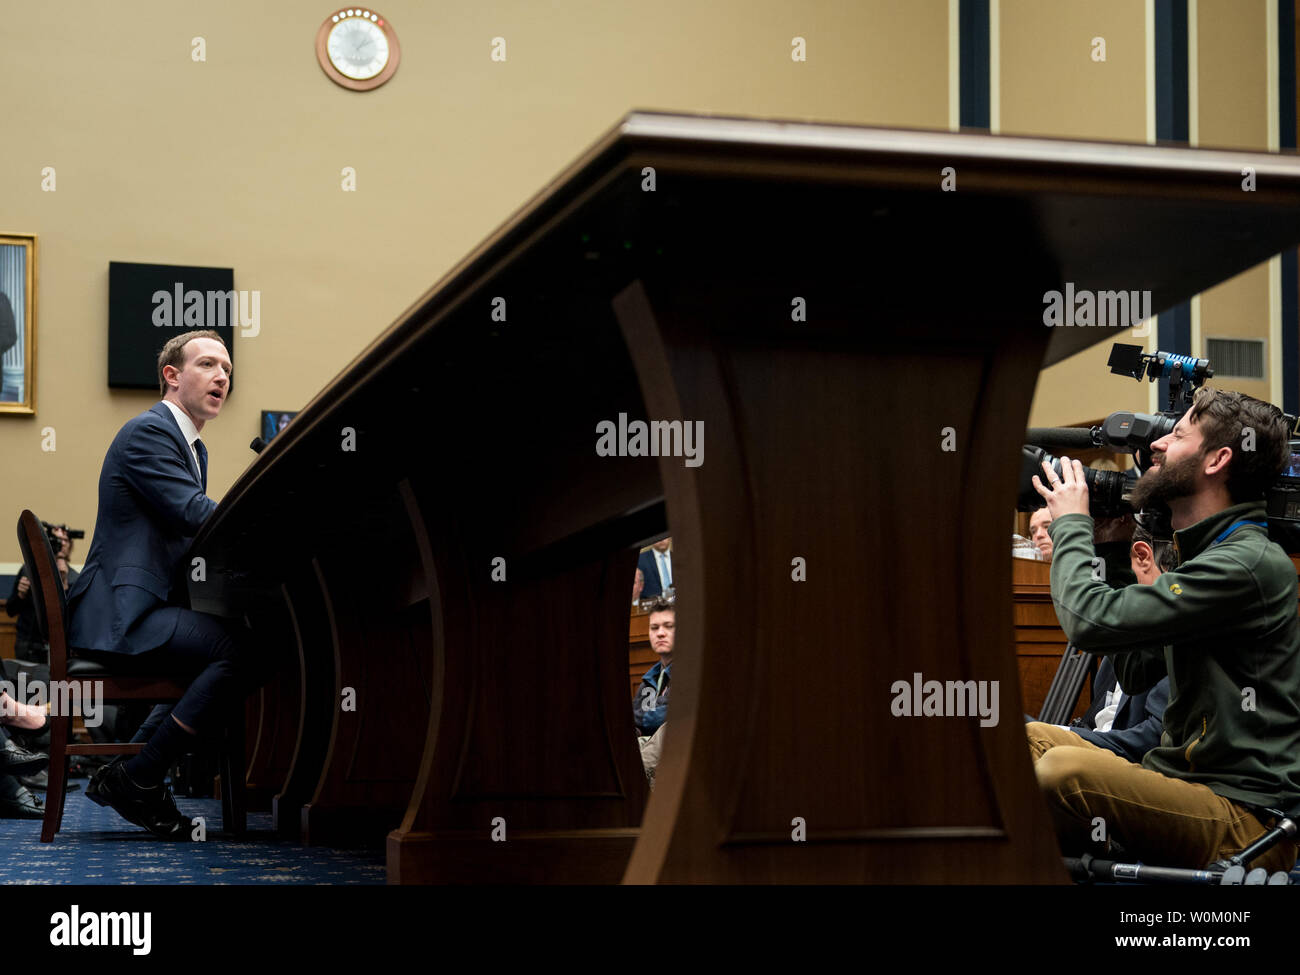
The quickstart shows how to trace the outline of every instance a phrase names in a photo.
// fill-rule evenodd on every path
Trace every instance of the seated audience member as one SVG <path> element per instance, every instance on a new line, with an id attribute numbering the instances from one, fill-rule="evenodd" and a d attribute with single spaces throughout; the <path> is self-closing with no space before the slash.
<path id="1" fill-rule="evenodd" d="M 638 568 L 643 572 L 644 586 L 640 599 L 649 599 L 660 596 L 675 585 L 672 564 L 671 537 L 658 541 L 650 548 L 639 555 Z"/>
<path id="2" fill-rule="evenodd" d="M 48 762 L 47 754 L 30 752 L 18 745 L 9 734 L 9 729 L 19 729 L 29 732 L 38 732 L 47 721 L 43 709 L 23 704 L 0 691 L 0 818 L 41 819 L 44 813 L 43 803 L 22 784 L 19 777 L 39 774 Z"/>
<path id="3" fill-rule="evenodd" d="M 1150 690 L 1129 696 L 1121 686 L 1110 658 L 1102 657 L 1093 687 L 1092 704 L 1083 717 L 1068 729 L 1087 741 L 1115 752 L 1133 762 L 1140 762 L 1147 751 L 1159 746 L 1163 725 L 1163 717 L 1169 694 L 1168 678 L 1164 677 Z M 1174 568 L 1175 560 L 1171 541 L 1156 540 L 1146 528 L 1136 526 L 1133 533 L 1130 557 L 1132 570 L 1139 584 L 1151 586 L 1163 571 Z"/>
<path id="4" fill-rule="evenodd" d="M 1093 526 L 1081 464 L 1064 460 L 1061 476 L 1046 468 L 1033 484 L 1053 514 L 1051 589 L 1059 623 L 1075 646 L 1110 657 L 1122 685 L 1133 694 L 1148 690 L 1167 674 L 1171 685 L 1161 745 L 1147 752 L 1139 765 L 1064 730 L 1041 724 L 1029 725 L 1036 777 L 1049 805 L 1063 850 L 1070 855 L 1088 849 L 1098 817 L 1130 856 L 1154 864 L 1198 868 L 1235 853 L 1262 836 L 1278 814 L 1300 802 L 1300 624 L 1296 611 L 1296 570 L 1287 555 L 1268 538 L 1264 494 L 1289 457 L 1288 425 L 1278 408 L 1244 395 L 1205 387 L 1171 433 L 1152 444 L 1153 466 L 1136 483 L 1131 502 L 1138 510 L 1168 508 L 1181 564 L 1151 584 L 1114 589 L 1094 577 Z M 1288 838 L 1252 862 L 1270 872 L 1290 870 L 1296 863 L 1297 843 Z"/>
<path id="5" fill-rule="evenodd" d="M 634 722 L 642 736 L 651 736 L 664 722 L 669 701 L 671 656 L 675 638 L 675 604 L 661 597 L 650 605 L 648 623 L 651 648 L 660 658 L 644 675 L 633 703 Z"/>
<path id="6" fill-rule="evenodd" d="M 1052 554 L 1052 542 L 1048 529 L 1053 521 L 1049 509 L 1045 506 L 1035 510 L 1032 514 L 1029 523 L 1029 536 L 1041 554 L 1044 561 L 1050 561 Z"/>

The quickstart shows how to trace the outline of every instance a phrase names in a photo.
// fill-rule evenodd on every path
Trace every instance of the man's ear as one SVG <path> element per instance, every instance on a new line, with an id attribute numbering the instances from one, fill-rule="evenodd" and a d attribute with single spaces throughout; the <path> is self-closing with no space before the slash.
<path id="1" fill-rule="evenodd" d="M 1137 541 L 1132 543 L 1131 550 L 1132 555 L 1140 565 L 1154 564 L 1154 553 L 1152 548 L 1146 541 Z"/>
<path id="2" fill-rule="evenodd" d="M 172 365 L 168 364 L 163 367 L 162 373 L 165 384 L 171 389 L 174 381 L 177 386 L 178 384 L 179 369 Z"/>
<path id="3" fill-rule="evenodd" d="M 1225 473 L 1233 457 L 1232 447 L 1224 446 L 1215 450 L 1206 452 L 1205 459 L 1204 473 L 1207 477 L 1213 476 L 1221 471 Z"/>

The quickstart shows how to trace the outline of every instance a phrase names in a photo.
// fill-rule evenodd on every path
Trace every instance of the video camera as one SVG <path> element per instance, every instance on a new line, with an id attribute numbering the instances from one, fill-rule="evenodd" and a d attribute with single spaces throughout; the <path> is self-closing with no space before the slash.
<path id="1" fill-rule="evenodd" d="M 1107 363 L 1112 373 L 1152 382 L 1163 378 L 1169 381 L 1168 409 L 1155 414 L 1120 412 L 1110 414 L 1098 427 L 1032 428 L 1026 431 L 1017 501 L 1018 510 L 1031 510 L 1041 505 L 1041 499 L 1032 486 L 1032 475 L 1043 476 L 1042 461 L 1048 461 L 1059 477 L 1062 473 L 1060 459 L 1047 450 L 1092 450 L 1100 448 L 1134 455 L 1136 468 L 1121 472 L 1083 468 L 1093 513 L 1102 517 L 1113 517 L 1134 512 L 1129 500 L 1139 473 L 1150 468 L 1151 444 L 1169 434 L 1192 404 L 1195 391 L 1214 375 L 1208 359 L 1158 352 L 1148 355 L 1140 346 L 1115 343 Z M 1295 416 L 1284 414 L 1291 431 L 1291 455 L 1281 474 L 1265 495 L 1270 535 L 1289 551 L 1300 550 L 1300 423 Z"/>
<path id="2" fill-rule="evenodd" d="M 85 530 L 70 529 L 67 525 L 55 525 L 42 520 L 41 523 L 52 551 L 57 555 L 63 542 L 55 534 L 55 530 L 63 530 L 69 540 L 85 539 Z"/>

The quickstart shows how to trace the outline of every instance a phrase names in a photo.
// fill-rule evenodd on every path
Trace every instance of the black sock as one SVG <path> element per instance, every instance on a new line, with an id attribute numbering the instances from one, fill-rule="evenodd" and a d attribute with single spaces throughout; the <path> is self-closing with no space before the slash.
<path id="1" fill-rule="evenodd" d="M 193 745 L 197 736 L 187 733 L 169 714 L 140 752 L 126 763 L 124 769 L 130 780 L 139 786 L 147 788 L 160 784 L 166 775 L 168 769 L 177 758 Z"/>

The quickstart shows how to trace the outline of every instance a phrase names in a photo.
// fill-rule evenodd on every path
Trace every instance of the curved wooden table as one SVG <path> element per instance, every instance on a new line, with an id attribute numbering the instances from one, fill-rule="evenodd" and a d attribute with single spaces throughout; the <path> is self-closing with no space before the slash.
<path id="1" fill-rule="evenodd" d="M 596 881 L 1058 882 L 1065 878 L 1026 752 L 1012 643 L 1005 516 L 1038 369 L 1107 336 L 1106 328 L 1044 328 L 1043 294 L 1051 289 L 1144 290 L 1164 310 L 1300 239 L 1300 166 L 1294 157 L 637 113 L 625 118 L 375 340 L 242 474 L 194 544 L 210 569 L 193 593 L 195 608 L 248 616 L 286 641 L 282 675 L 265 689 L 250 780 L 274 791 L 278 827 L 314 843 L 386 841 L 392 882 Z M 656 790 L 648 804 L 625 693 L 626 616 L 637 546 L 671 529 L 682 594 L 670 733 Z M 926 679 L 999 682 L 1001 719 L 893 716 L 893 683 Z M 618 418 L 703 421 L 703 458 L 596 455 L 597 424 Z M 1254 165 L 1258 191 L 1241 193 L 1239 171 Z M 956 192 L 940 188 L 946 166 L 956 172 Z"/>

